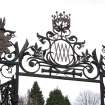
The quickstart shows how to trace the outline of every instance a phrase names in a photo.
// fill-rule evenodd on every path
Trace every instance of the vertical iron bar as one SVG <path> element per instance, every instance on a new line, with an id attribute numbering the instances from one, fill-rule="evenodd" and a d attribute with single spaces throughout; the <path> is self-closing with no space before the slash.
<path id="1" fill-rule="evenodd" d="M 0 91 L 0 105 L 1 103 L 1 89 Z M 1 78 L 0 80 L 0 86 L 1 84 Z"/>
<path id="2" fill-rule="evenodd" d="M 14 105 L 18 105 L 18 100 L 19 96 L 18 95 L 19 83 L 19 63 L 17 63 L 16 66 L 16 104 Z"/>
<path id="3" fill-rule="evenodd" d="M 103 75 L 100 71 L 100 95 L 101 101 L 101 105 L 105 105 L 104 102 L 104 93 L 105 95 L 104 88 Z"/>

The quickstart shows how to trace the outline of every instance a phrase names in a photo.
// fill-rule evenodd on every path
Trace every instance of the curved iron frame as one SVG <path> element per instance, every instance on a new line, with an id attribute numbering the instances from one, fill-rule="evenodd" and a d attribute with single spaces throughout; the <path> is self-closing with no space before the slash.
<path id="1" fill-rule="evenodd" d="M 14 31 L 6 30 L 4 27 L 5 23 L 5 19 L 1 20 L 0 27 L 0 34 L 2 34 L 0 37 L 2 45 L 4 42 L 8 44 L 3 45 L 4 47 L 0 46 L 0 71 L 2 75 L 6 78 L 10 78 L 11 80 L 5 83 L 0 85 L 0 88 L 2 99 L 1 105 L 17 105 L 18 103 L 18 87 L 19 79 L 18 81 L 19 76 L 24 76 L 41 77 L 46 78 L 61 79 L 68 80 L 81 81 L 99 83 L 100 85 L 101 105 L 104 105 L 105 91 L 104 92 L 105 89 L 103 79 L 105 76 L 105 60 L 104 53 L 102 56 L 102 53 L 99 60 L 96 53 L 96 49 L 94 49 L 91 55 L 87 49 L 86 52 L 80 52 L 82 47 L 84 47 L 85 41 L 81 42 L 79 42 L 76 36 L 72 35 L 71 36 L 70 27 L 70 15 L 66 15 L 65 12 L 61 13 L 56 12 L 56 15 L 53 15 L 52 18 L 53 31 L 47 31 L 46 36 L 42 36 L 38 33 L 37 32 L 37 37 L 42 44 L 48 43 L 48 48 L 43 49 L 41 46 L 40 48 L 36 42 L 35 45 L 29 46 L 29 43 L 27 39 L 23 47 L 19 53 L 19 50 L 18 43 L 13 44 L 10 40 L 14 35 Z M 11 99 L 15 94 L 16 98 L 14 102 L 12 99 Z M 103 44 L 103 50 L 102 48 L 103 54 L 105 51 L 105 47 Z M 10 47 L 14 47 L 14 51 L 9 50 Z M 4 35 L 7 31 L 8 33 L 6 36 Z M 22 71 L 20 73 L 19 68 L 20 67 Z M 12 73 L 15 71 L 14 75 Z M 29 67 L 30 68 L 25 68 L 25 67 Z M 4 100 L 6 100 L 5 104 Z M 7 73 L 8 75 L 4 74 Z M 23 64 L 26 63 L 25 65 Z M 7 93 L 12 93 L 10 94 Z M 5 96 L 7 95 L 8 97 Z"/>

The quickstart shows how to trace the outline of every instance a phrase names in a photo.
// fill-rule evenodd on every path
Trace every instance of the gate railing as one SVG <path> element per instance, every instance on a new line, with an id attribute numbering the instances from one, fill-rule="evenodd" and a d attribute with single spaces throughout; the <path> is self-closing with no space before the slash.
<path id="1" fill-rule="evenodd" d="M 16 86 L 16 78 L 15 80 L 13 76 L 12 78 L 9 82 L 8 80 L 7 82 L 0 85 L 1 99 L 1 105 L 16 105 L 18 101 L 17 99 Z"/>

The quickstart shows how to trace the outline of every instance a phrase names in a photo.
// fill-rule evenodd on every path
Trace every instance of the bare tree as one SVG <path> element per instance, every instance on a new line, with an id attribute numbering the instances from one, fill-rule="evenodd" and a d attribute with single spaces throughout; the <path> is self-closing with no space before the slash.
<path id="1" fill-rule="evenodd" d="M 75 105 L 100 105 L 100 96 L 99 95 L 94 93 L 90 91 L 83 91 L 85 92 L 81 92 L 77 98 L 76 101 Z"/>
<path id="2" fill-rule="evenodd" d="M 27 93 L 26 101 L 26 105 L 30 105 L 31 103 L 31 99 L 30 92 L 32 91 L 28 90 Z"/>
<path id="3" fill-rule="evenodd" d="M 25 97 L 20 96 L 18 101 L 18 105 L 26 105 L 25 102 Z"/>

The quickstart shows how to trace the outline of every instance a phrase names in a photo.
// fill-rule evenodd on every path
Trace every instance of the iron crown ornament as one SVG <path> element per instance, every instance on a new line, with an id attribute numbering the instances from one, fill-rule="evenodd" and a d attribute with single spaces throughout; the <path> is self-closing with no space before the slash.
<path id="1" fill-rule="evenodd" d="M 81 52 L 81 56 L 78 52 L 83 46 L 84 48 L 85 41 L 81 42 L 79 42 L 77 37 L 73 35 L 71 35 L 70 28 L 70 14 L 66 15 L 65 12 L 61 13 L 56 12 L 56 14 L 54 15 L 52 15 L 52 23 L 53 31 L 48 31 L 46 34 L 46 36 L 43 36 L 38 33 L 37 32 L 37 36 L 39 40 L 42 44 L 45 44 L 47 42 L 49 43 L 49 47 L 46 49 L 42 50 L 42 47 L 39 47 L 37 43 L 34 44 L 36 45 L 31 46 L 30 47 L 27 39 L 26 42 L 24 45 L 22 50 L 21 50 L 19 59 L 20 65 L 23 70 L 28 73 L 38 73 L 39 71 L 43 73 L 50 73 L 51 76 L 52 72 L 54 74 L 63 74 L 67 76 L 71 76 L 76 77 L 74 76 L 84 77 L 88 78 L 95 79 L 98 77 L 99 73 L 97 62 L 94 60 L 97 58 L 96 54 L 96 50 L 93 51 L 92 55 L 90 54 L 89 53 L 87 49 L 86 52 Z M 31 70 L 26 68 L 25 67 L 23 63 L 24 61 L 25 58 L 27 62 L 28 60 L 28 65 L 30 66 Z M 31 54 L 29 50 L 31 50 L 33 54 Z M 35 67 L 34 69 L 32 68 Z M 27 59 L 26 57 L 27 55 Z M 94 72 L 95 70 L 95 74 Z"/>
<path id="2" fill-rule="evenodd" d="M 63 36 L 67 34 L 67 31 L 69 35 L 70 31 L 70 13 L 69 15 L 65 15 L 65 12 L 57 14 L 59 13 L 57 12 L 56 11 L 56 15 L 52 15 L 52 20 L 53 32 L 56 33 L 60 33 L 56 36 L 61 38 L 65 37 Z M 60 36 L 59 37 L 59 35 L 60 35 Z"/>

